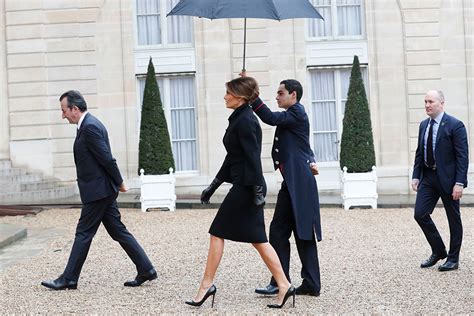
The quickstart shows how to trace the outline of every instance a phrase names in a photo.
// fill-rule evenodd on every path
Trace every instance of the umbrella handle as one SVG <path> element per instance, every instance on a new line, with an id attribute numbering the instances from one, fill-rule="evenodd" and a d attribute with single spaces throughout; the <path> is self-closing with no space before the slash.
<path id="1" fill-rule="evenodd" d="M 243 49 L 243 61 L 242 72 L 243 74 L 246 70 L 245 68 L 246 50 L 246 26 L 247 22 L 245 17 L 244 19 L 244 32 Z"/>

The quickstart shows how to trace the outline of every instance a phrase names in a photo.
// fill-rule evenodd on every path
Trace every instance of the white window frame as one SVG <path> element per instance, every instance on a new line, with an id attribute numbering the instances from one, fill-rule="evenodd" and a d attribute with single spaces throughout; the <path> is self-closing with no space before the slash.
<path id="1" fill-rule="evenodd" d="M 343 102 L 347 101 L 347 97 L 343 98 L 340 91 L 342 87 L 340 71 L 343 70 L 351 69 L 352 65 L 337 65 L 333 66 L 320 66 L 308 67 L 308 81 L 310 84 L 308 88 L 310 98 L 309 109 L 308 108 L 310 123 L 310 144 L 314 153 L 315 151 L 314 144 L 315 136 L 318 132 L 314 130 L 313 113 L 313 103 L 329 101 L 335 101 L 336 105 L 336 114 L 337 120 L 336 124 L 337 128 L 337 141 L 338 147 L 337 154 L 338 160 L 332 161 L 322 161 L 317 163 L 323 166 L 332 166 L 336 165 L 339 166 L 340 152 L 341 139 L 343 126 L 344 112 L 342 108 Z M 317 100 L 314 98 L 312 89 L 310 88 L 312 83 L 312 78 L 311 71 L 323 71 L 325 70 L 335 72 L 334 81 L 335 100 Z M 369 78 L 368 76 L 369 72 L 367 64 L 360 64 L 363 80 L 364 78 L 364 85 L 368 101 L 369 101 Z"/>
<path id="2" fill-rule="evenodd" d="M 171 118 L 171 109 L 168 104 L 171 104 L 170 97 L 170 79 L 180 76 L 190 76 L 194 77 L 194 90 L 196 101 L 197 101 L 196 73 L 181 73 L 179 74 L 156 74 L 156 80 L 160 79 L 163 80 L 163 87 L 160 87 L 160 94 L 164 112 L 167 123 L 168 132 L 171 138 L 172 133 Z M 175 170 L 176 175 L 194 175 L 199 174 L 200 161 L 199 156 L 199 147 L 198 108 L 196 103 L 195 109 L 196 131 L 196 164 L 197 170 Z M 137 114 L 137 135 L 140 136 L 141 112 L 142 105 L 140 96 L 141 92 L 140 82 L 139 84 L 140 79 L 146 79 L 146 74 L 136 75 L 136 82 Z M 174 141 L 170 139 L 172 146 Z M 187 108 L 179 108 L 183 110 Z"/>
<path id="3" fill-rule="evenodd" d="M 331 0 L 331 25 L 332 33 L 330 36 L 326 36 L 318 37 L 310 36 L 309 31 L 309 24 L 306 20 L 305 32 L 307 41 L 322 41 L 345 40 L 361 40 L 365 39 L 366 35 L 365 14 L 365 1 L 361 0 L 360 8 L 361 20 L 361 35 L 352 35 L 346 36 L 334 34 L 339 32 L 338 21 L 337 6 L 337 0 Z M 344 6 L 343 4 L 338 6 Z"/>
<path id="4" fill-rule="evenodd" d="M 191 34 L 191 42 L 187 43 L 168 43 L 168 27 L 166 14 L 171 10 L 171 7 L 168 11 L 167 4 L 167 0 L 160 0 L 160 20 L 161 44 L 140 45 L 138 41 L 138 17 L 137 0 L 133 0 L 133 20 L 135 40 L 135 50 L 153 50 L 165 48 L 187 48 L 194 47 L 194 24 L 192 20 L 190 32 Z M 193 19 L 191 16 L 190 19 Z"/>

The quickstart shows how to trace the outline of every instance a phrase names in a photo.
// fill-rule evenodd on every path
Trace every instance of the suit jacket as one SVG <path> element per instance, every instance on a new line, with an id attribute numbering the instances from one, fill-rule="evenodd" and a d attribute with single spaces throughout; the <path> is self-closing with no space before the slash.
<path id="1" fill-rule="evenodd" d="M 309 164 L 315 161 L 314 154 L 309 143 L 309 121 L 303 105 L 299 103 L 294 104 L 285 111 L 277 112 L 272 112 L 259 98 L 251 104 L 254 111 L 261 120 L 265 123 L 273 126 L 277 126 L 275 133 L 272 149 L 272 157 L 275 170 L 279 169 L 287 185 L 291 199 L 296 225 L 296 231 L 300 239 L 308 240 L 312 240 L 315 230 L 318 241 L 322 239 L 318 191 L 315 178 L 312 174 Z"/>
<path id="2" fill-rule="evenodd" d="M 451 194 L 455 183 L 463 183 L 465 188 L 468 184 L 467 175 L 469 161 L 468 158 L 468 147 L 466 130 L 463 122 L 445 113 L 444 113 L 439 126 L 435 144 L 435 151 L 436 171 L 443 191 L 447 194 Z M 425 164 L 424 149 L 424 135 L 431 119 L 427 118 L 421 122 L 419 127 L 418 146 L 416 151 L 413 174 L 412 178 L 423 180 L 423 168 Z"/>
<path id="3" fill-rule="evenodd" d="M 265 183 L 262 171 L 261 162 L 261 151 L 262 133 L 260 125 L 251 108 L 247 104 L 239 107 L 229 116 L 229 125 L 223 138 L 223 142 L 227 152 L 225 159 L 216 177 L 222 181 L 243 185 L 264 185 Z"/>
<path id="4" fill-rule="evenodd" d="M 91 114 L 87 113 L 83 120 L 80 128 L 77 132 L 77 135 L 74 144 L 74 159 L 76 167 L 78 185 L 82 202 L 87 203 L 102 199 L 118 192 L 119 187 L 123 181 L 118 167 L 115 160 L 112 155 L 106 128 L 100 121 Z"/>

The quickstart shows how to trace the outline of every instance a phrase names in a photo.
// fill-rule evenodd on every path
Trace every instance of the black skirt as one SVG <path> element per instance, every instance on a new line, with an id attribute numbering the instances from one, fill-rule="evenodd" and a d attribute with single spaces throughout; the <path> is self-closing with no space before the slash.
<path id="1" fill-rule="evenodd" d="M 226 196 L 219 209 L 209 230 L 210 234 L 221 238 L 239 242 L 254 243 L 263 243 L 268 242 L 265 229 L 263 206 L 256 206 L 253 202 L 253 194 L 251 186 L 245 186 L 234 184 Z"/>

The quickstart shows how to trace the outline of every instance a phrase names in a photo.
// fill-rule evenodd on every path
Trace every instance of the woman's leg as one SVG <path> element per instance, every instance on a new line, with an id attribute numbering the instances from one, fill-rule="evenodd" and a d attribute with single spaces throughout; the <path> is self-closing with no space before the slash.
<path id="1" fill-rule="evenodd" d="M 194 300 L 196 302 L 200 301 L 204 296 L 209 288 L 212 286 L 216 272 L 223 254 L 224 246 L 224 239 L 211 235 L 210 236 L 210 242 L 205 272 L 202 280 L 197 294 Z"/>
<path id="2" fill-rule="evenodd" d="M 257 250 L 276 281 L 279 289 L 277 300 L 277 304 L 281 304 L 283 300 L 286 293 L 291 285 L 285 275 L 278 257 L 273 247 L 267 242 L 265 243 L 254 243 L 252 244 Z"/>

